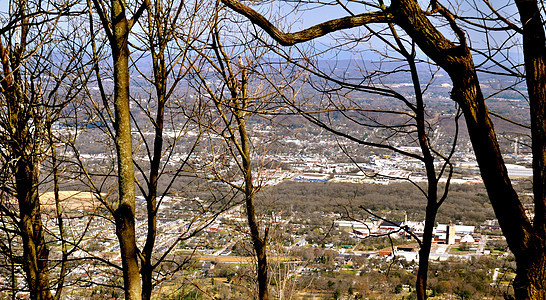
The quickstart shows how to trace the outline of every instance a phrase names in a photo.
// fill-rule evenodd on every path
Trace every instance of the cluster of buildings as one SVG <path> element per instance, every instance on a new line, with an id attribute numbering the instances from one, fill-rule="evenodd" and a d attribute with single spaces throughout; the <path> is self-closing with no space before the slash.
<path id="1" fill-rule="evenodd" d="M 486 255 L 491 253 L 486 248 L 488 236 L 474 232 L 477 227 L 468 225 L 448 223 L 450 224 L 437 224 L 433 230 L 433 245 L 430 258 L 434 260 L 445 260 L 451 257 L 468 258 L 472 255 Z M 407 236 L 411 234 L 420 238 L 423 236 L 424 226 L 424 222 L 407 221 L 407 217 L 404 221 L 387 221 L 383 220 L 369 221 L 355 221 L 341 220 L 335 221 L 335 225 L 341 230 L 348 232 L 356 239 L 364 239 L 369 237 L 389 235 L 396 237 Z M 380 257 L 390 257 L 395 256 L 404 258 L 408 261 L 418 261 L 418 247 L 412 244 L 403 246 L 396 246 L 392 249 L 386 249 L 375 251 L 374 253 L 366 252 L 365 255 L 376 255 Z M 463 247 L 468 250 L 460 253 L 450 253 L 450 249 L 456 244 L 458 250 Z M 483 226 L 496 226 L 494 221 L 490 220 Z M 364 254 L 364 252 L 359 253 L 354 254 Z"/>

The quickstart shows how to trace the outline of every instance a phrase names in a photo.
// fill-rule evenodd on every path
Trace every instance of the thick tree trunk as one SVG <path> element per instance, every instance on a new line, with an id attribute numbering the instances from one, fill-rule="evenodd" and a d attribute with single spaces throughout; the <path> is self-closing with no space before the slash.
<path id="1" fill-rule="evenodd" d="M 128 44 L 129 24 L 125 14 L 125 5 L 123 0 L 112 0 L 111 13 L 113 38 L 111 42 L 114 65 L 114 93 L 115 127 L 116 134 L 115 139 L 116 150 L 118 159 L 119 205 L 114 214 L 116 231 L 120 245 L 124 283 L 125 299 L 140 300 L 141 296 L 140 272 L 138 262 L 138 250 L 136 245 L 135 228 L 135 193 L 132 146 L 130 113 L 129 74 L 128 60 L 129 56 Z"/>
<path id="2" fill-rule="evenodd" d="M 121 95 L 116 92 L 115 101 L 116 123 L 116 149 L 118 158 L 119 205 L 114 214 L 116 226 L 116 231 L 120 244 L 124 281 L 126 299 L 141 299 L 139 268 L 138 261 L 135 232 L 135 197 L 131 134 L 129 106 L 129 99 L 128 94 L 121 91 Z M 126 86 L 128 90 L 128 76 L 126 56 L 124 63 L 119 60 L 115 63 L 115 80 L 122 80 L 126 79 Z M 116 91 L 123 90 L 126 88 L 121 83 L 116 81 Z"/>
<path id="3" fill-rule="evenodd" d="M 544 241 L 537 241 L 533 243 L 539 247 L 526 250 L 524 254 L 516 258 L 517 265 L 517 269 L 516 271 L 517 275 L 513 283 L 514 291 L 516 299 L 525 299 L 542 300 L 546 299 L 546 262 Z M 538 246 L 542 243 L 542 247 Z"/>
<path id="4" fill-rule="evenodd" d="M 49 252 L 46 246 L 42 224 L 37 186 L 38 182 L 38 174 L 36 166 L 30 157 L 26 157 L 31 161 L 26 161 L 24 157 L 17 163 L 16 172 L 16 187 L 20 213 L 20 223 L 19 225 L 23 242 L 23 268 L 27 277 L 27 281 L 31 299 L 36 300 L 45 300 L 53 299 L 49 286 L 49 277 L 48 260 Z"/>
<path id="5" fill-rule="evenodd" d="M 453 43 L 444 38 L 430 23 L 413 0 L 397 1 L 393 11 L 397 18 L 397 23 L 409 33 L 424 52 L 443 68 L 447 71 L 453 83 L 452 97 L 462 108 L 469 134 L 484 183 L 494 210 L 509 246 L 514 254 L 519 265 L 527 267 L 526 259 L 538 262 L 543 261 L 544 251 L 528 251 L 533 248 L 545 249 L 536 243 L 543 240 L 529 221 L 509 178 L 496 137 L 493 125 L 488 113 L 470 52 L 463 39 L 459 45 Z M 523 273 L 530 269 L 523 267 L 518 267 L 518 274 L 519 284 L 528 285 L 525 281 L 531 277 Z"/>
<path id="6" fill-rule="evenodd" d="M 121 256 L 123 273 L 124 285 L 125 299 L 132 300 L 141 300 L 141 289 L 138 263 L 137 256 L 137 249 L 135 241 L 135 233 L 134 212 L 128 204 L 121 204 L 115 212 L 115 216 L 116 232 L 120 245 Z"/>

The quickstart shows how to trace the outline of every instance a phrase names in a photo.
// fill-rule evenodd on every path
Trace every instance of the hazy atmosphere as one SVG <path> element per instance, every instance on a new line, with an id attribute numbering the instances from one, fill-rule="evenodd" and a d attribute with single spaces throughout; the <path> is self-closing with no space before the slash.
<path id="1" fill-rule="evenodd" d="M 262 299 L 546 299 L 546 64 L 545 9 L 541 1 L 508 0 L 491 2 L 484 0 L 307 1 L 53 0 L 2 0 L 0 8 L 0 299 Z"/>

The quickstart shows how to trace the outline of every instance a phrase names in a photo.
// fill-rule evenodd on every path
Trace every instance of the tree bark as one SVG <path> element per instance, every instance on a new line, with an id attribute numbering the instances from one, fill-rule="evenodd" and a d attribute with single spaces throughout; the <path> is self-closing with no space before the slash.
<path id="1" fill-rule="evenodd" d="M 138 262 L 138 250 L 136 245 L 135 226 L 135 193 L 132 146 L 130 113 L 129 74 L 128 60 L 129 56 L 128 44 L 129 28 L 129 22 L 126 17 L 124 0 L 112 0 L 111 7 L 111 14 L 113 38 L 111 44 L 114 66 L 114 99 L 115 121 L 115 141 L 118 163 L 119 204 L 114 213 L 116 232 L 120 245 L 123 272 L 125 299 L 136 300 L 141 299 L 141 293 L 140 272 Z"/>
<path id="2" fill-rule="evenodd" d="M 20 223 L 19 225 L 23 242 L 23 268 L 26 274 L 31 299 L 40 300 L 53 299 L 49 285 L 49 274 L 48 263 L 49 251 L 46 246 L 41 218 L 40 206 L 37 187 L 38 183 L 38 172 L 37 168 L 34 164 L 32 158 L 27 156 L 26 158 L 20 158 L 15 170 L 17 198 L 19 203 L 20 217 Z M 24 161 L 27 159 L 31 161 Z"/>
<path id="3" fill-rule="evenodd" d="M 422 239 L 422 243 L 419 252 L 419 258 L 417 276 L 416 283 L 417 299 L 426 299 L 427 280 L 428 278 L 429 260 L 433 236 L 433 228 L 434 228 L 437 209 L 436 208 L 436 201 L 433 203 L 429 202 L 426 209 L 426 217 L 425 226 Z"/>
<path id="4" fill-rule="evenodd" d="M 267 235 L 261 236 L 255 212 L 254 201 L 255 190 L 252 181 L 252 176 L 249 145 L 250 141 L 246 128 L 245 121 L 239 124 L 239 129 L 241 136 L 242 143 L 241 143 L 244 153 L 242 161 L 243 161 L 245 188 L 245 199 L 248 222 L 254 250 L 256 254 L 257 262 L 258 299 L 263 300 L 269 299 L 268 284 L 268 267 L 266 249 L 266 243 Z"/>
<path id="5" fill-rule="evenodd" d="M 526 81 L 530 108 L 533 163 L 533 190 L 535 214 L 529 240 L 521 255 L 516 255 L 517 275 L 513 283 L 516 299 L 546 299 L 546 44 L 546 39 L 540 10 L 537 1 L 530 1 L 516 0 L 523 31 L 523 49 L 525 64 Z"/>
<path id="6" fill-rule="evenodd" d="M 427 55 L 447 71 L 453 83 L 452 97 L 462 108 L 470 137 L 483 180 L 500 225 L 517 262 L 517 279 L 514 283 L 516 299 L 544 299 L 545 292 L 544 287 L 545 278 L 544 269 L 545 252 L 544 239 L 544 225 L 540 219 L 544 220 L 544 193 L 544 126 L 545 100 L 544 86 L 546 82 L 544 75 L 544 50 L 540 60 L 534 55 L 525 54 L 532 119 L 534 184 L 536 214 L 540 215 L 533 226 L 529 221 L 509 178 L 483 96 L 470 51 L 462 39 L 459 45 L 447 43 L 426 19 L 413 1 L 400 1 L 393 12 L 402 27 L 413 37 Z M 543 33 L 539 38 L 532 38 L 534 45 L 543 45 L 538 47 L 544 49 Z M 535 58 L 528 62 L 531 56 Z"/>
<path id="7" fill-rule="evenodd" d="M 516 258 L 516 263 L 517 267 L 516 272 L 516 277 L 513 283 L 515 299 L 525 299 L 542 300 L 546 299 L 546 264 L 545 249 L 543 245 L 543 241 L 537 241 L 531 243 L 537 247 L 531 247 L 525 250 L 523 254 Z"/>
<path id="8" fill-rule="evenodd" d="M 4 75 L 1 79 L 2 91 L 7 109 L 7 115 L 4 119 L 6 123 L 2 124 L 6 136 L 2 142 L 6 147 L 14 160 L 11 167 L 15 181 L 14 186 L 19 207 L 19 228 L 23 244 L 23 269 L 25 273 L 31 299 L 41 300 L 46 299 L 53 299 L 50 289 L 48 261 L 49 257 L 49 251 L 45 242 L 38 191 L 40 158 L 43 139 L 40 122 L 41 118 L 37 112 L 40 105 L 34 102 L 38 99 L 34 96 L 30 97 L 27 93 L 33 93 L 25 90 L 26 83 L 20 72 L 23 64 L 22 58 L 25 50 L 26 36 L 29 30 L 27 20 L 23 20 L 21 28 L 21 41 L 15 52 L 11 52 L 11 44 L 4 48 L 0 40 L 0 54 Z M 37 129 L 32 132 L 32 125 Z"/>

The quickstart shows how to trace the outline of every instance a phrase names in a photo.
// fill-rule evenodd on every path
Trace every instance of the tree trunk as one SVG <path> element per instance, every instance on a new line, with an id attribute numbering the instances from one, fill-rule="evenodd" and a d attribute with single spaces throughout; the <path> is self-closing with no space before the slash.
<path id="1" fill-rule="evenodd" d="M 520 255 L 516 255 L 517 275 L 513 283 L 516 299 L 546 299 L 546 44 L 546 40 L 541 13 L 537 1 L 528 1 L 516 0 L 523 31 L 523 50 L 525 62 L 526 80 L 530 109 L 533 163 L 533 189 L 535 216 L 533 222 L 533 230 L 524 249 Z"/>
<path id="2" fill-rule="evenodd" d="M 257 245 L 255 243 L 255 248 L 258 261 L 258 272 L 257 276 L 258 282 L 258 299 L 265 300 L 269 299 L 268 282 L 268 267 L 266 251 L 266 247 L 262 242 Z"/>
<path id="3" fill-rule="evenodd" d="M 426 215 L 425 224 L 421 247 L 419 253 L 419 260 L 418 264 L 419 268 L 417 274 L 416 287 L 417 295 L 417 299 L 421 300 L 426 299 L 427 295 L 426 294 L 428 273 L 429 261 L 430 254 L 433 236 L 433 229 L 435 225 L 435 220 L 437 213 L 437 205 L 435 200 L 430 202 L 430 199 L 426 209 Z"/>
<path id="4" fill-rule="evenodd" d="M 36 112 L 39 108 L 39 104 L 30 100 L 25 89 L 25 78 L 20 74 L 26 35 L 28 31 L 28 24 L 24 24 L 21 28 L 21 45 L 16 52 L 9 52 L 10 48 L 4 48 L 0 41 L 0 54 L 5 77 L 0 80 L 2 87 L 1 91 L 4 95 L 4 99 L 8 114 L 3 118 L 6 123 L 2 124 L 5 134 L 5 138 L 2 142 L 15 160 L 10 164 L 15 180 L 15 188 L 19 209 L 19 228 L 23 244 L 23 269 L 26 275 L 31 299 L 53 299 L 50 289 L 48 264 L 49 252 L 45 242 L 38 191 L 40 155 L 42 138 L 40 128 L 40 117 Z M 37 128 L 31 133 L 31 125 Z M 36 100 L 36 96 L 31 98 Z"/>
<path id="5" fill-rule="evenodd" d="M 139 269 L 137 258 L 137 249 L 135 241 L 134 216 L 134 212 L 128 204 L 120 204 L 119 208 L 115 212 L 116 233 L 120 244 L 124 284 L 125 299 L 130 300 L 141 300 L 141 291 Z"/>
<path id="6" fill-rule="evenodd" d="M 142 283 L 142 299 L 146 299 L 147 300 L 151 299 L 153 288 L 153 269 L 151 265 L 151 260 L 147 258 L 145 258 L 142 263 L 141 271 Z"/>
<path id="7" fill-rule="evenodd" d="M 142 251 L 142 265 L 141 269 L 142 281 L 142 298 L 147 300 L 151 299 L 153 287 L 153 273 L 154 267 L 152 263 L 152 259 L 157 232 L 157 204 L 158 182 L 160 166 L 160 161 L 162 156 L 163 140 L 164 103 L 163 101 L 159 101 L 158 113 L 155 126 L 154 152 L 151 164 L 150 176 L 148 190 L 148 194 L 146 198 L 147 210 L 147 231 L 146 242 Z"/>
<path id="8" fill-rule="evenodd" d="M 246 200 L 246 204 L 247 216 L 254 250 L 255 250 L 257 261 L 257 270 L 258 292 L 258 299 L 263 300 L 269 299 L 268 286 L 268 268 L 266 250 L 266 236 L 262 237 L 260 234 L 254 207 L 253 194 L 254 192 L 251 187 L 251 192 L 245 196 Z M 245 175 L 245 181 L 249 178 Z M 249 180 L 252 180 L 251 175 Z"/>
<path id="9" fill-rule="evenodd" d="M 424 52 L 443 68 L 449 75 L 453 83 L 452 99 L 458 103 L 463 111 L 470 138 L 485 186 L 497 218 L 510 247 L 520 265 L 527 266 L 526 259 L 537 262 L 543 261 L 544 251 L 528 251 L 533 247 L 545 248 L 535 243 L 544 240 L 537 233 L 529 221 L 509 178 L 496 137 L 494 128 L 487 109 L 473 62 L 471 53 L 461 36 L 461 44 L 457 45 L 444 38 L 430 23 L 417 5 L 413 0 L 398 1 L 394 11 L 398 17 L 397 23 L 409 33 Z M 518 279 L 522 285 L 529 276 L 520 273 L 529 269 L 525 267 L 518 267 Z"/>
<path id="10" fill-rule="evenodd" d="M 53 299 L 49 286 L 49 277 L 48 260 L 49 252 L 46 246 L 42 225 L 39 200 L 37 187 L 38 181 L 38 171 L 31 157 L 22 158 L 17 162 L 16 173 L 16 187 L 20 213 L 20 223 L 19 225 L 23 242 L 23 268 L 26 274 L 31 299 L 36 300 L 46 300 Z"/>
<path id="11" fill-rule="evenodd" d="M 427 202 L 424 231 L 419 253 L 419 267 L 416 280 L 417 300 L 423 300 L 427 298 L 426 290 L 428 277 L 429 259 L 433 236 L 433 230 L 439 206 L 437 192 L 438 194 L 438 181 L 436 177 L 436 171 L 434 163 L 435 160 L 432 154 L 426 130 L 425 107 L 418 73 L 413 55 L 406 51 L 404 48 L 400 47 L 409 64 L 410 68 L 415 95 L 416 105 L 416 109 L 415 118 L 419 145 L 421 149 L 427 177 Z M 398 44 L 402 47 L 402 42 Z"/>
<path id="12" fill-rule="evenodd" d="M 260 232 L 255 211 L 254 200 L 256 189 L 253 183 L 251 154 L 250 149 L 251 142 L 247 131 L 245 115 L 247 114 L 248 105 L 247 92 L 247 73 L 243 67 L 241 74 L 241 95 L 240 99 L 242 103 L 235 103 L 237 109 L 235 113 L 241 142 L 241 155 L 243 168 L 243 172 L 245 184 L 245 197 L 247 216 L 254 249 L 256 254 L 257 262 L 258 300 L 269 300 L 268 279 L 268 268 L 266 248 L 267 248 L 267 229 L 262 237 Z M 238 95 L 232 94 L 236 100 Z"/>
<path id="13" fill-rule="evenodd" d="M 528 250 L 522 255 L 516 258 L 517 268 L 516 272 L 517 274 L 513 283 L 514 291 L 516 299 L 525 299 L 542 300 L 546 299 L 546 262 L 544 242 L 542 240 L 542 247 L 532 248 Z M 537 241 L 533 244 L 540 245 L 541 241 Z"/>
<path id="14" fill-rule="evenodd" d="M 256 254 L 257 262 L 258 299 L 262 300 L 266 300 L 269 298 L 268 287 L 268 269 L 266 249 L 267 235 L 261 236 L 255 211 L 254 202 L 255 189 L 253 184 L 251 164 L 250 141 L 246 128 L 246 124 L 241 116 L 237 116 L 238 125 L 241 138 L 241 144 L 243 151 L 242 158 L 244 171 L 245 189 L 245 198 L 247 217 L 254 249 Z M 237 113 L 244 114 L 245 110 L 242 110 Z"/>
<path id="15" fill-rule="evenodd" d="M 138 262 L 138 250 L 136 245 L 135 228 L 135 192 L 132 148 L 131 125 L 130 117 L 129 72 L 128 62 L 129 54 L 128 45 L 129 25 L 125 13 L 125 5 L 123 0 L 112 0 L 111 14 L 113 38 L 111 42 L 114 66 L 114 98 L 115 120 L 115 142 L 118 161 L 119 205 L 114 214 L 117 235 L 120 243 L 120 247 L 123 271 L 125 299 L 140 300 L 141 296 L 140 272 Z"/>
<path id="16" fill-rule="evenodd" d="M 142 279 L 142 295 L 143 299 L 147 300 L 151 299 L 153 287 L 153 273 L 154 267 L 152 263 L 152 259 L 157 232 L 157 206 L 158 184 L 163 147 L 163 136 L 165 113 L 167 78 L 167 72 L 165 66 L 165 59 L 164 52 L 166 41 L 161 38 L 158 46 L 154 45 L 154 40 L 151 40 L 151 46 L 154 75 L 154 84 L 157 96 L 157 111 L 154 126 L 155 131 L 153 149 L 153 155 L 150 165 L 150 171 L 148 189 L 148 195 L 146 196 L 147 212 L 147 235 L 145 244 L 142 253 L 143 258 L 141 271 Z M 161 25 L 158 29 L 158 37 L 162 37 Z M 158 47 L 158 52 L 155 51 Z"/>

